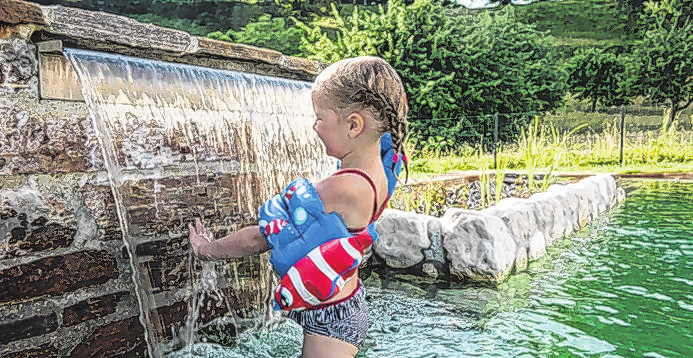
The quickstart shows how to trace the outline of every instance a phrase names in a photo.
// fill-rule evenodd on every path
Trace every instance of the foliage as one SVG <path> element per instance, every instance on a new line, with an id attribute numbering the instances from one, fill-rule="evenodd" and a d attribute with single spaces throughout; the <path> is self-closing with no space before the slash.
<path id="1" fill-rule="evenodd" d="M 496 203 L 502 199 L 504 181 L 507 172 L 508 158 L 504 156 L 500 156 L 500 164 L 495 170 L 494 181 L 495 179 L 495 194 L 494 198 Z"/>
<path id="2" fill-rule="evenodd" d="M 691 2 L 679 0 L 664 0 L 659 4 L 651 3 L 646 7 L 648 28 L 642 40 L 635 48 L 636 55 L 641 61 L 638 70 L 639 75 L 636 89 L 640 94 L 648 95 L 652 101 L 669 103 L 671 109 L 669 123 L 673 123 L 677 113 L 686 108 L 693 102 L 693 12 Z"/>
<path id="3" fill-rule="evenodd" d="M 401 53 L 404 39 L 407 37 L 404 26 L 405 10 L 401 0 L 395 0 L 388 3 L 387 10 L 382 6 L 378 6 L 377 12 L 366 10 L 360 10 L 356 7 L 351 15 L 346 17 L 342 16 L 335 5 L 331 4 L 333 21 L 337 28 L 337 33 L 334 39 L 319 25 L 310 26 L 297 20 L 297 25 L 305 31 L 304 43 L 310 59 L 326 62 L 335 62 L 345 58 L 366 55 L 377 55 L 392 63 L 396 62 L 395 56 Z"/>
<path id="4" fill-rule="evenodd" d="M 598 103 L 605 106 L 611 106 L 625 104 L 629 104 L 631 95 L 628 81 L 629 77 L 626 72 L 626 65 L 629 61 L 625 59 L 625 55 L 618 55 L 605 50 L 594 48 L 579 49 L 569 61 L 566 67 L 568 74 L 567 84 L 570 91 L 574 94 L 578 100 L 590 99 L 593 113 Z"/>
<path id="5" fill-rule="evenodd" d="M 445 204 L 446 192 L 444 188 L 439 184 L 432 183 L 428 183 L 423 185 L 416 185 L 402 186 L 397 188 L 388 202 L 388 208 L 397 208 L 405 211 L 414 212 L 427 215 L 438 216 L 442 215 L 444 210 L 443 205 Z"/>
<path id="6" fill-rule="evenodd" d="M 581 39 L 601 47 L 605 45 L 623 45 L 625 41 L 631 39 L 637 31 L 637 16 L 633 15 L 639 10 L 621 0 L 586 0 L 582 1 L 537 1 L 528 6 L 518 7 L 516 11 L 518 20 L 529 24 L 536 24 L 538 31 L 550 31 L 551 35 L 558 39 L 569 48 L 575 47 L 579 48 L 583 42 L 574 40 Z"/>
<path id="7" fill-rule="evenodd" d="M 477 13 L 446 7 L 436 0 L 419 0 L 408 6 L 396 0 L 389 2 L 386 10 L 381 6 L 377 12 L 356 9 L 350 17 L 342 17 L 333 6 L 334 21 L 340 24 L 336 38 L 331 38 L 325 30 L 318 26 L 299 25 L 306 33 L 304 43 L 311 59 L 333 62 L 343 58 L 361 55 L 377 55 L 391 62 L 402 78 L 410 100 L 410 128 L 417 150 L 432 149 L 441 153 L 453 152 L 460 143 L 476 143 L 482 138 L 487 146 L 492 136 L 491 118 L 479 114 L 499 112 L 506 113 L 550 110 L 560 105 L 565 91 L 564 76 L 548 38 L 530 26 L 516 22 L 512 8 L 495 13 Z M 506 141 L 513 140 L 529 118 L 516 116 L 511 118 L 520 122 L 506 124 L 499 139 Z"/>
<path id="8" fill-rule="evenodd" d="M 299 55 L 303 54 L 303 48 L 301 38 L 303 32 L 297 28 L 288 24 L 285 18 L 274 18 L 269 14 L 264 14 L 255 21 L 249 23 L 239 31 L 235 31 L 230 29 L 224 33 L 218 31 L 206 35 L 211 38 L 273 49 L 278 51 L 286 55 Z"/>
<path id="9" fill-rule="evenodd" d="M 333 3 L 327 0 L 274 0 L 274 3 L 281 8 L 291 16 L 301 19 L 309 19 L 316 16 L 323 16 L 329 14 Z"/>

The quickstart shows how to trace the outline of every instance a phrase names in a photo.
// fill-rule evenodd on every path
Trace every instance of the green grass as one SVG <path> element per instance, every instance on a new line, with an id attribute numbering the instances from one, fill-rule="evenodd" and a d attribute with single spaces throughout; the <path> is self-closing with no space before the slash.
<path id="1" fill-rule="evenodd" d="M 589 132 L 570 136 L 564 131 L 552 133 L 549 127 L 545 125 L 532 138 L 519 142 L 524 144 L 508 145 L 501 149 L 499 156 L 503 158 L 503 170 L 510 172 L 533 173 L 559 173 L 584 172 L 624 174 L 631 173 L 693 172 L 693 131 L 689 130 L 670 131 L 665 133 L 658 131 L 641 131 L 628 133 L 624 150 L 624 166 L 619 165 L 619 146 L 620 136 L 616 127 L 607 125 L 600 133 Z M 410 168 L 411 177 L 416 180 L 429 178 L 441 174 L 469 171 L 482 171 L 493 166 L 493 155 L 466 150 L 473 155 L 457 156 L 429 155 L 413 158 Z"/>

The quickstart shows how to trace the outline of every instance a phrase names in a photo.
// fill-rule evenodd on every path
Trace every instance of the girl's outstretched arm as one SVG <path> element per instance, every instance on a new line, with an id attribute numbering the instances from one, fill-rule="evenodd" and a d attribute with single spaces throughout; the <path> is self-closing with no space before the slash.
<path id="1" fill-rule="evenodd" d="M 197 257 L 206 260 L 215 260 L 244 257 L 258 254 L 271 249 L 265 239 L 261 234 L 257 226 L 247 226 L 224 237 L 217 240 L 213 240 L 213 236 L 202 224 L 199 218 L 195 218 L 195 225 L 189 224 L 190 241 L 193 252 Z"/>

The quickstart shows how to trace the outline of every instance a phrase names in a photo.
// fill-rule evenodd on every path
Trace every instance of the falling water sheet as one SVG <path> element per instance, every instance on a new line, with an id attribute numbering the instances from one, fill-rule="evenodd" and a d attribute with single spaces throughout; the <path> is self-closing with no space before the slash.
<path id="1" fill-rule="evenodd" d="M 266 255 L 203 266 L 191 257 L 187 237 L 187 226 L 193 217 L 201 217 L 205 225 L 218 236 L 256 222 L 257 208 L 297 175 L 314 179 L 332 171 L 336 163 L 326 157 L 321 143 L 312 130 L 314 118 L 310 101 L 310 84 L 305 82 L 65 48 L 65 54 L 77 73 L 103 152 L 124 241 L 129 253 L 133 278 L 150 355 L 154 357 L 198 340 L 196 327 L 217 317 L 258 316 L 265 320 L 272 316 L 270 301 L 273 279 Z"/>

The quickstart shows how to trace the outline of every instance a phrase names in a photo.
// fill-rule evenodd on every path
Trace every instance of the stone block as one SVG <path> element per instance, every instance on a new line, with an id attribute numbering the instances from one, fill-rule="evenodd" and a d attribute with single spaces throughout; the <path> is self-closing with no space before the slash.
<path id="1" fill-rule="evenodd" d="M 56 358 L 61 357 L 59 351 L 56 347 L 49 343 L 36 347 L 30 348 L 28 349 L 10 353 L 4 353 L 1 358 Z"/>
<path id="2" fill-rule="evenodd" d="M 137 263 L 139 267 L 138 271 L 143 275 L 147 275 L 147 280 L 151 286 L 151 293 L 157 293 L 174 289 L 181 288 L 188 282 L 190 274 L 187 268 L 188 260 L 188 253 L 180 253 L 180 254 L 167 256 L 159 255 Z"/>
<path id="3" fill-rule="evenodd" d="M 245 60 L 266 62 L 272 64 L 279 64 L 281 59 L 286 56 L 277 51 L 243 44 L 232 43 L 227 41 L 221 41 L 213 39 L 198 37 L 200 52 L 208 54 L 220 55 L 229 58 L 241 59 Z"/>
<path id="4" fill-rule="evenodd" d="M 16 301 L 29 299 L 40 296 L 47 295 L 58 296 L 85 287 L 90 287 L 103 284 L 112 279 L 118 278 L 118 270 L 116 260 L 108 251 L 83 251 L 61 256 L 43 258 L 32 262 L 0 270 L 0 304 Z"/>
<path id="5" fill-rule="evenodd" d="M 118 293 L 102 296 L 90 298 L 68 307 L 63 310 L 63 326 L 66 327 L 72 326 L 88 320 L 106 316 L 115 312 L 117 305 L 121 298 L 130 292 L 118 292 Z"/>
<path id="6" fill-rule="evenodd" d="M 54 313 L 46 315 L 38 315 L 29 317 L 0 323 L 0 344 L 6 344 L 13 341 L 43 335 L 55 331 L 58 327 L 57 315 Z"/>
<path id="7" fill-rule="evenodd" d="M 580 196 L 577 192 L 569 190 L 565 185 L 554 184 L 548 187 L 547 192 L 557 196 L 562 205 L 562 217 L 561 219 L 564 223 L 565 230 L 562 234 L 566 235 L 570 233 L 580 226 L 579 223 L 580 201 Z"/>
<path id="8" fill-rule="evenodd" d="M 30 84 L 30 80 L 35 76 L 37 67 L 37 59 L 35 55 L 35 46 L 24 40 L 19 38 L 11 38 L 9 39 L 0 39 L 0 84 L 15 86 L 15 85 L 24 86 Z"/>
<path id="9" fill-rule="evenodd" d="M 616 203 L 620 203 L 626 200 L 626 193 L 624 189 L 620 187 L 617 189 L 616 196 Z"/>
<path id="10" fill-rule="evenodd" d="M 426 261 L 434 261 L 441 264 L 445 263 L 445 257 L 442 243 L 443 239 L 444 229 L 445 222 L 437 218 L 429 218 L 427 225 L 427 235 L 431 243 L 430 247 L 423 251 Z"/>
<path id="11" fill-rule="evenodd" d="M 388 266 L 396 268 L 405 268 L 413 266 L 423 261 L 425 257 L 423 251 L 431 246 L 431 242 L 427 234 L 427 226 L 428 222 L 431 218 L 425 215 L 402 211 L 389 209 L 384 211 L 376 226 L 378 232 L 380 237 L 374 246 L 374 251 L 377 255 L 385 260 Z"/>
<path id="12" fill-rule="evenodd" d="M 526 199 L 512 198 L 505 198 L 498 202 L 496 205 L 484 210 L 484 213 L 496 216 L 503 220 L 515 242 L 520 247 L 528 248 L 530 237 L 535 236 L 535 233 L 539 231 L 543 233 L 537 226 L 535 217 L 532 206 L 528 204 Z"/>
<path id="13" fill-rule="evenodd" d="M 526 202 L 534 208 L 536 222 L 542 222 L 543 231 L 547 239 L 547 247 L 566 233 L 572 230 L 572 224 L 564 214 L 566 204 L 555 192 L 544 192 L 533 194 Z"/>
<path id="14" fill-rule="evenodd" d="M 40 6 L 27 2 L 15 0 L 0 0 L 0 18 L 2 22 L 13 24 L 22 24 L 31 23 L 41 25 L 47 25 Z"/>
<path id="15" fill-rule="evenodd" d="M 466 216 L 481 215 L 485 215 L 481 211 L 469 209 L 462 209 L 452 207 L 454 208 L 449 208 L 441 218 L 442 221 L 448 223 L 452 223 L 456 222 L 459 217 Z"/>
<path id="16" fill-rule="evenodd" d="M 26 104 L 15 105 L 6 111 L 0 111 L 0 157 L 0 175 L 47 173 L 61 173 L 94 171 L 102 167 L 100 148 L 96 138 L 92 136 L 93 129 L 90 121 L 73 113 L 67 113 L 69 105 L 62 109 L 42 108 L 36 104 Z M 39 109 L 50 111 L 47 113 L 39 113 Z"/>
<path id="17" fill-rule="evenodd" d="M 587 194 L 584 190 L 584 185 L 577 185 L 580 183 L 573 183 L 565 186 L 564 190 L 571 195 L 577 198 L 577 224 L 576 228 L 583 227 L 591 220 L 591 216 L 589 198 Z"/>
<path id="18" fill-rule="evenodd" d="M 543 237 L 545 247 L 549 247 L 556 238 L 552 233 L 554 224 L 553 225 L 554 218 L 553 207 L 546 205 L 541 201 L 537 200 L 531 201 L 529 199 L 525 199 L 524 205 L 526 205 L 534 223 L 536 232 L 532 232 L 530 237 L 535 239 L 539 236 Z M 535 233 L 537 232 L 541 233 L 538 235 Z"/>
<path id="19" fill-rule="evenodd" d="M 140 323 L 138 315 L 129 318 L 114 322 L 108 324 L 97 328 L 80 343 L 75 346 L 71 351 L 70 356 L 75 357 L 110 357 L 119 355 L 138 356 L 144 356 L 147 349 L 144 337 L 144 329 Z"/>
<path id="20" fill-rule="evenodd" d="M 6 257 L 20 256 L 32 253 L 69 247 L 73 241 L 76 231 L 74 228 L 63 226 L 57 223 L 44 224 L 37 224 L 37 221 L 46 219 L 42 217 L 32 222 L 31 227 L 24 226 L 21 222 L 11 230 L 11 236 L 8 243 L 8 250 L 4 252 Z"/>
<path id="21" fill-rule="evenodd" d="M 198 41 L 194 36 L 182 31 L 139 22 L 130 18 L 104 12 L 91 11 L 68 7 L 56 6 L 43 7 L 44 15 L 49 24 L 44 30 L 53 34 L 74 38 L 125 45 L 132 47 L 181 53 L 189 53 L 198 50 Z"/>
<path id="22" fill-rule="evenodd" d="M 584 179 L 585 183 L 592 185 L 597 194 L 598 199 L 597 204 L 597 212 L 601 213 L 612 207 L 616 201 L 616 185 L 615 178 L 609 174 L 600 174 Z"/>
<path id="23" fill-rule="evenodd" d="M 449 226 L 445 233 L 443 244 L 447 252 L 450 265 L 450 274 L 458 278 L 479 281 L 499 281 L 506 277 L 512 269 L 516 254 L 517 246 L 503 221 L 495 216 L 481 213 L 472 215 L 460 215 L 453 224 Z"/>
<path id="24" fill-rule="evenodd" d="M 536 231 L 529 239 L 529 244 L 527 250 L 527 254 L 529 259 L 533 260 L 543 256 L 546 252 L 547 247 L 546 243 L 546 239 L 543 231 Z"/>
<path id="25" fill-rule="evenodd" d="M 515 272 L 519 272 L 523 271 L 527 269 L 529 259 L 528 254 L 528 249 L 524 247 L 518 247 L 516 253 L 515 252 L 514 270 Z"/>

